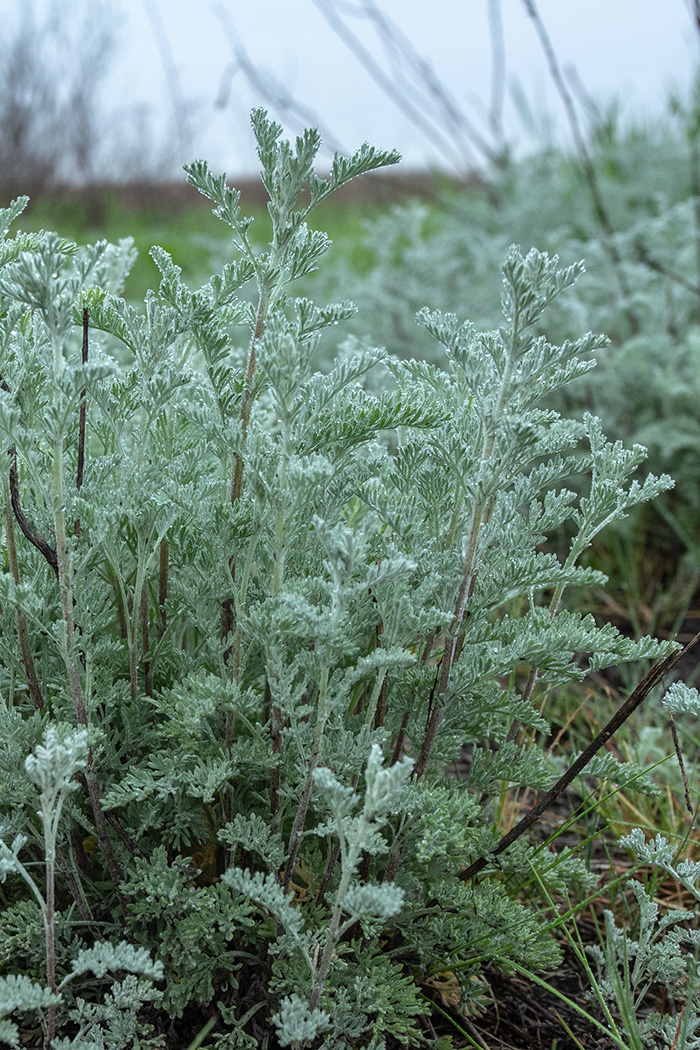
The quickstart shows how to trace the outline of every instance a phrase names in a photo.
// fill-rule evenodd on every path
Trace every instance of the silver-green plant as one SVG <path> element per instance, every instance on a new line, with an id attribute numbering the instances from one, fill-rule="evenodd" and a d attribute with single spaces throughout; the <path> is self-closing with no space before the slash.
<path id="1" fill-rule="evenodd" d="M 107 1022 L 107 1032 L 117 1022 L 125 1035 L 130 1023 L 133 1036 L 138 1031 L 137 1012 L 143 1003 L 160 997 L 151 984 L 163 976 L 162 964 L 152 962 L 149 952 L 124 941 L 115 945 L 101 939 L 91 948 L 79 950 L 68 973 L 58 983 L 56 978 L 55 883 L 57 841 L 65 797 L 80 786 L 74 776 L 85 768 L 88 754 L 87 731 L 50 723 L 46 729 L 45 738 L 25 760 L 25 771 L 39 791 L 37 814 L 43 834 L 45 888 L 44 895 L 19 854 L 28 841 L 26 835 L 16 834 L 10 847 L 0 837 L 0 881 L 4 882 L 9 873 L 17 873 L 28 887 L 40 910 L 45 940 L 45 985 L 40 984 L 24 975 L 0 976 L 0 1040 L 12 1046 L 19 1044 L 19 1028 L 9 1017 L 19 1011 L 44 1011 L 47 1045 L 63 1049 L 103 1045 L 97 1029 L 101 1022 Z M 79 1024 L 78 1036 L 56 1040 L 56 1006 L 62 1002 L 62 992 L 78 977 L 89 972 L 100 978 L 120 971 L 142 975 L 142 980 L 134 983 L 125 978 L 120 989 L 112 989 L 101 1006 L 90 1007 L 79 999 L 73 1019 Z"/>
<path id="2" fill-rule="evenodd" d="M 22 834 L 48 873 L 53 857 L 34 828 L 32 792 L 18 773 L 47 725 L 67 723 L 82 736 L 82 767 L 51 811 L 60 873 L 54 937 L 56 1002 L 34 987 L 42 966 L 41 903 L 26 894 L 15 848 L 0 917 L 0 973 L 6 972 L 11 1006 L 56 1010 L 56 1039 L 102 1039 L 105 1047 L 144 1046 L 179 1028 L 227 1047 L 430 1045 L 421 978 L 440 962 L 460 975 L 465 1010 L 486 964 L 552 967 L 560 950 L 538 921 L 537 900 L 519 901 L 501 875 L 528 878 L 534 846 L 523 838 L 489 864 L 501 836 L 500 802 L 513 787 L 547 788 L 561 769 L 540 747 L 551 691 L 596 669 L 665 652 L 654 640 L 631 641 L 570 606 L 577 587 L 603 578 L 580 559 L 600 531 L 672 484 L 668 476 L 637 478 L 645 450 L 608 442 L 596 417 L 570 420 L 548 406 L 552 395 L 589 371 L 604 339 L 591 335 L 557 345 L 544 336 L 545 313 L 582 273 L 537 251 L 509 250 L 503 269 L 503 324 L 485 333 L 451 315 L 422 310 L 418 323 L 445 349 L 441 368 L 345 340 L 325 371 L 315 367 L 318 348 L 355 309 L 346 301 L 321 307 L 293 293 L 293 284 L 318 265 L 330 243 L 306 223 L 312 209 L 347 180 L 398 158 L 364 145 L 351 159 L 336 157 L 328 178 L 313 171 L 320 138 L 311 130 L 291 146 L 261 110 L 252 120 L 273 224 L 269 248 L 256 250 L 237 193 L 200 161 L 187 174 L 232 231 L 232 261 L 194 292 L 163 248 L 151 251 L 162 278 L 139 311 L 118 294 L 131 246 L 79 248 L 49 233 L 0 256 L 0 432 L 11 454 L 3 499 L 7 570 L 0 575 L 0 685 L 11 700 L 0 712 L 0 810 L 7 838 Z M 104 988 L 108 961 L 166 981 L 139 1015 L 137 982 Z M 543 885 L 587 880 L 584 863 L 568 857 L 566 864 L 542 863 Z M 73 1003 L 67 993 L 88 959 L 97 980 Z M 496 876 L 464 885 L 457 875 L 481 857 Z M 560 558 L 544 545 L 559 530 L 569 530 L 569 550 Z M 463 779 L 452 773 L 464 744 L 472 761 Z M 625 770 L 610 760 L 596 774 L 625 779 Z M 96 932 L 129 948 L 95 947 Z"/>
<path id="3" fill-rule="evenodd" d="M 686 909 L 673 909 L 661 915 L 652 890 L 635 879 L 627 882 L 637 904 L 637 929 L 633 938 L 629 930 L 618 926 L 611 911 L 605 911 L 605 939 L 603 945 L 587 948 L 598 969 L 594 989 L 600 1005 L 612 1004 L 632 1050 L 662 1045 L 677 1050 L 692 1050 L 700 1046 L 700 1015 L 698 1011 L 698 994 L 700 933 L 692 928 L 693 912 Z M 674 846 L 660 833 L 647 842 L 641 829 L 635 829 L 620 840 L 620 846 L 631 851 L 638 863 L 661 870 L 675 879 L 691 897 L 700 903 L 700 862 L 679 859 L 679 848 Z M 698 716 L 700 712 L 700 693 L 677 680 L 664 694 L 663 703 L 673 714 Z M 645 998 L 653 986 L 665 988 L 670 1008 L 663 1012 L 645 1010 Z"/>
<path id="4" fill-rule="evenodd" d="M 700 1017 L 698 1013 L 698 963 L 697 952 L 700 942 L 699 931 L 687 928 L 688 921 L 694 919 L 691 911 L 676 908 L 660 917 L 659 907 L 644 886 L 636 880 L 630 880 L 628 885 L 632 892 L 638 909 L 638 930 L 633 938 L 628 930 L 617 925 L 611 911 L 605 911 L 605 940 L 602 946 L 593 945 L 587 949 L 596 964 L 597 977 L 593 985 L 595 996 L 604 1008 L 612 1003 L 631 1050 L 662 1046 L 679 1050 L 696 1050 L 700 1045 Z M 663 1012 L 645 1010 L 645 998 L 653 986 L 666 988 L 670 1009 Z"/>

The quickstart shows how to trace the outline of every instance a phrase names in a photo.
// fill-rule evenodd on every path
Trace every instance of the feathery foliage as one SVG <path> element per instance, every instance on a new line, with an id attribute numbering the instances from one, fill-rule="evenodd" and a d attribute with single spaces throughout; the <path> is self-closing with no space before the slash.
<path id="1" fill-rule="evenodd" d="M 17 1046 L 25 1014 L 42 1019 L 47 1047 L 171 1046 L 174 1020 L 225 1048 L 430 1046 L 421 1018 L 431 1009 L 421 989 L 437 967 L 459 974 L 462 1011 L 482 994 L 484 965 L 553 967 L 560 950 L 539 918 L 537 898 L 517 899 L 536 848 L 546 883 L 586 881 L 585 868 L 569 857 L 558 869 L 553 847 L 518 842 L 474 886 L 460 883 L 458 873 L 499 843 L 501 800 L 512 787 L 549 787 L 559 764 L 544 753 L 549 694 L 593 670 L 666 652 L 653 640 L 632 641 L 571 607 L 568 596 L 602 575 L 579 561 L 600 531 L 672 486 L 669 476 L 638 478 L 645 450 L 607 441 L 597 417 L 565 418 L 547 399 L 589 370 L 606 339 L 591 334 L 557 344 L 544 335 L 548 311 L 583 272 L 535 250 L 509 249 L 502 271 L 502 325 L 486 333 L 448 313 L 423 309 L 417 323 L 442 349 L 444 367 L 353 345 L 324 373 L 314 366 L 320 339 L 353 316 L 352 303 L 318 307 L 291 287 L 320 263 L 329 241 L 305 225 L 310 210 L 346 180 L 399 159 L 364 145 L 351 159 L 337 157 L 327 180 L 312 170 L 320 138 L 311 130 L 290 146 L 261 110 L 252 119 L 274 231 L 268 248 L 255 250 L 237 193 L 200 161 L 187 175 L 232 231 L 232 261 L 194 292 L 163 248 L 152 249 L 162 280 L 139 311 L 119 297 L 131 246 L 78 248 L 52 234 L 13 243 L 0 253 L 0 430 L 11 457 L 3 490 L 6 563 L 0 579 L 0 878 L 0 1039 Z M 569 531 L 568 551 L 560 558 L 543 546 L 561 528 Z M 453 774 L 465 746 L 471 761 L 463 776 Z M 617 775 L 604 761 L 596 775 Z M 20 205 L 1 217 L 5 229 Z"/>

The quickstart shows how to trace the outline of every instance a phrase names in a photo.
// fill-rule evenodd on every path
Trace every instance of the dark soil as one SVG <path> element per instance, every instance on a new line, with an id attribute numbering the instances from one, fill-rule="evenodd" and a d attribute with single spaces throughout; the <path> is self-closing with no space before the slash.
<path id="1" fill-rule="evenodd" d="M 495 999 L 494 1005 L 487 1013 L 472 1022 L 472 1037 L 491 1050 L 555 1050 L 580 1050 L 581 1045 L 587 1050 L 614 1050 L 616 1044 L 600 1029 L 579 1013 L 573 1006 L 537 985 L 519 976 L 509 976 L 495 972 L 487 973 Z M 548 983 L 592 1016 L 596 1014 L 595 1008 L 586 997 L 586 980 L 575 958 L 567 956 L 559 969 L 546 978 Z M 578 1044 L 567 1032 L 567 1027 L 577 1040 Z"/>

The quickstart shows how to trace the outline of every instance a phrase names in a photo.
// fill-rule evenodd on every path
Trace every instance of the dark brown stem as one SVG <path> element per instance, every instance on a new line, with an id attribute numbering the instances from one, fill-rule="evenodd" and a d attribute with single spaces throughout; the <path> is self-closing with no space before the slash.
<path id="1" fill-rule="evenodd" d="M 39 550 L 49 563 L 58 577 L 57 552 L 31 529 L 21 509 L 19 492 L 16 447 L 12 446 L 8 451 L 11 460 L 9 478 L 12 509 L 19 525 L 26 538 Z M 10 389 L 4 377 L 0 374 L 0 388 L 9 393 Z"/>
<path id="2" fill-rule="evenodd" d="M 700 285 L 689 280 L 662 262 L 651 256 L 646 246 L 639 240 L 635 245 L 636 254 L 640 261 L 650 269 L 666 277 L 670 280 L 700 299 Z M 698 264 L 700 275 L 700 258 Z M 698 224 L 700 230 L 700 221 Z"/>
<path id="3" fill-rule="evenodd" d="M 130 687 L 130 695 L 132 700 L 135 700 L 138 694 L 138 662 L 135 642 L 130 646 L 129 661 Z"/>
<path id="4" fill-rule="evenodd" d="M 411 710 L 406 710 L 403 715 L 401 725 L 395 744 L 391 762 L 392 767 L 397 763 L 403 751 L 406 735 L 407 726 L 410 719 Z"/>
<path id="5" fill-rule="evenodd" d="M 421 659 L 422 664 L 426 664 L 432 655 L 433 648 L 436 636 L 437 636 L 437 629 L 432 629 L 426 640 Z"/>
<path id="6" fill-rule="evenodd" d="M 92 920 L 85 901 L 77 881 L 72 873 L 68 864 L 60 848 L 56 845 L 56 857 L 65 879 L 82 919 L 87 923 L 92 924 Z M 101 934 L 97 933 L 98 938 L 102 939 Z"/>
<path id="7" fill-rule="evenodd" d="M 601 731 L 566 772 L 549 791 L 544 794 L 530 812 L 501 839 L 491 856 L 500 854 L 529 829 L 587 765 L 595 755 L 641 704 L 649 693 L 678 662 L 700 639 L 700 631 L 686 646 L 662 659 L 654 665 Z M 457 874 L 462 881 L 468 881 L 481 871 L 488 864 L 488 858 L 482 857 Z"/>
<path id="8" fill-rule="evenodd" d="M 159 555 L 159 578 L 158 603 L 160 614 L 160 623 L 158 627 L 158 639 L 160 640 L 164 635 L 167 625 L 167 618 L 166 605 L 168 590 L 169 550 L 169 545 L 166 540 L 162 540 L 160 544 Z"/>
<path id="9" fill-rule="evenodd" d="M 447 664 L 451 666 L 451 650 L 448 654 L 448 646 L 453 646 L 455 640 L 448 638 L 445 642 L 445 651 L 436 669 L 436 673 L 428 704 L 428 712 L 421 750 L 413 772 L 414 778 L 419 778 L 425 773 L 433 748 L 437 733 L 445 708 L 440 702 L 441 687 L 444 679 L 445 689 L 449 680 L 449 675 L 445 676 L 446 658 Z M 436 689 L 438 694 L 438 701 L 435 702 Z"/>
<path id="10" fill-rule="evenodd" d="M 684 787 L 684 795 L 687 812 L 692 820 L 695 816 L 690 795 L 689 783 L 684 763 L 674 719 L 673 713 L 669 709 L 669 720 L 674 747 Z"/>
<path id="11" fill-rule="evenodd" d="M 400 847 L 397 844 L 394 848 L 390 856 L 383 878 L 383 882 L 392 882 L 395 878 L 400 864 L 402 852 Z"/>
<path id="12" fill-rule="evenodd" d="M 107 829 L 105 814 L 102 807 L 99 783 L 95 774 L 92 770 L 93 760 L 92 748 L 88 754 L 89 766 L 86 776 L 87 786 L 95 820 L 97 837 L 105 858 L 124 917 L 129 914 L 128 904 L 121 888 L 122 874 Z"/>
<path id="13" fill-rule="evenodd" d="M 76 482 L 77 490 L 81 488 L 83 481 L 85 450 L 86 418 L 86 389 L 81 390 L 79 414 L 78 455 Z M 83 317 L 82 364 L 86 364 L 88 360 L 88 347 L 89 315 L 88 309 L 84 307 Z M 80 519 L 76 519 L 74 526 L 74 534 L 78 537 L 80 529 Z"/>
<path id="14" fill-rule="evenodd" d="M 377 729 L 383 726 L 385 721 L 387 710 L 387 692 L 388 688 L 387 677 L 385 676 L 381 687 L 374 719 L 374 728 Z"/>
<path id="15" fill-rule="evenodd" d="M 116 813 L 110 810 L 103 810 L 104 815 L 106 820 L 115 831 L 132 856 L 143 858 L 148 857 L 130 837 L 123 827 Z M 88 787 L 87 778 L 84 771 L 80 770 L 75 774 L 75 778 L 87 791 Z"/>
<path id="16" fill-rule="evenodd" d="M 65 645 L 64 658 L 77 725 L 88 728 L 88 719 L 78 665 L 74 657 L 75 647 L 75 623 L 73 618 L 72 583 L 68 559 L 65 528 L 57 512 L 57 546 L 59 557 L 59 588 L 65 631 Z M 128 904 L 121 889 L 122 875 L 107 829 L 98 780 L 94 770 L 94 756 L 91 746 L 88 751 L 88 764 L 85 777 L 94 817 L 97 837 L 108 867 L 124 917 L 128 914 Z"/>
<path id="17" fill-rule="evenodd" d="M 117 573 L 111 564 L 107 563 L 106 570 L 113 588 L 120 631 L 120 637 L 124 642 L 128 637 L 128 628 L 127 617 L 123 599 L 122 590 L 120 586 Z"/>
<path id="18" fill-rule="evenodd" d="M 51 546 L 31 528 L 21 508 L 19 490 L 16 450 L 14 446 L 9 450 L 11 461 L 9 476 L 11 501 L 13 512 L 22 532 L 29 541 L 39 550 L 58 577 L 58 563 L 56 550 Z"/>
<path id="19" fill-rule="evenodd" d="M 433 708 L 429 717 L 420 754 L 413 771 L 413 777 L 417 779 L 423 776 L 427 769 L 437 735 L 438 730 L 445 710 L 445 706 L 438 703 Z"/>
<path id="20" fill-rule="evenodd" d="M 288 892 L 296 863 L 301 837 L 309 805 L 313 782 L 312 774 L 317 762 L 317 755 L 314 753 L 309 764 L 303 790 L 291 834 L 288 852 L 288 858 L 283 879 L 283 890 Z"/>
<path id="21" fill-rule="evenodd" d="M 318 764 L 326 717 L 326 706 L 329 672 L 328 665 L 324 664 L 322 668 L 318 686 L 316 721 L 313 744 L 308 763 L 306 776 L 303 789 L 290 835 L 288 850 L 288 857 L 283 880 L 283 887 L 286 893 L 289 890 L 309 806 L 313 780 L 313 774 Z"/>
<path id="22" fill-rule="evenodd" d="M 112 811 L 105 811 L 105 816 L 107 821 L 114 830 L 132 856 L 142 858 L 148 857 L 131 838 L 123 827 L 117 815 Z"/>
<path id="23" fill-rule="evenodd" d="M 340 854 L 340 841 L 336 840 L 327 863 L 316 898 L 316 904 L 319 905 L 323 904 L 326 892 L 334 869 Z M 366 881 L 369 876 L 369 869 L 370 855 L 365 851 L 362 858 L 362 863 L 358 875 L 361 881 Z M 352 783 L 352 789 L 356 791 L 359 781 L 359 775 L 355 774 Z"/>
<path id="24" fill-rule="evenodd" d="M 141 641 L 143 657 L 144 677 L 144 691 L 147 696 L 152 696 L 152 673 L 150 660 L 148 658 L 150 648 L 149 625 L 149 602 L 148 581 L 147 576 L 144 576 L 140 602 L 141 636 Z"/>
<path id="25" fill-rule="evenodd" d="M 272 705 L 271 712 L 271 740 L 273 757 L 273 763 L 270 773 L 269 796 L 271 823 L 271 830 L 276 831 L 279 825 L 279 796 L 280 774 L 281 741 L 283 722 L 283 716 L 279 707 Z"/>
<path id="26" fill-rule="evenodd" d="M 233 598 L 228 598 L 223 601 L 221 609 L 220 632 L 220 640 L 223 642 L 232 631 L 234 626 L 234 602 Z M 224 662 L 228 666 L 233 650 L 233 646 L 228 646 L 224 653 Z M 235 564 L 231 566 L 232 575 L 235 579 Z"/>
<path id="27" fill-rule="evenodd" d="M 232 708 L 227 714 L 225 738 L 225 745 L 230 757 L 232 753 L 232 748 L 235 736 L 236 726 L 236 716 L 235 712 Z"/>
<path id="28" fill-rule="evenodd" d="M 19 641 L 28 689 L 35 710 L 40 710 L 45 703 L 36 673 L 26 620 L 23 611 L 17 605 L 16 613 Z M 9 494 L 7 482 L 3 482 L 4 502 L 3 500 L 6 540 L 9 567 L 16 586 L 20 585 L 20 575 L 15 540 L 13 518 L 10 507 Z"/>
<path id="29" fill-rule="evenodd" d="M 337 839 L 334 844 L 323 875 L 315 901 L 316 905 L 319 906 L 323 904 L 325 899 L 325 895 L 334 869 L 340 853 L 340 843 Z"/>
<path id="30" fill-rule="evenodd" d="M 475 591 L 478 575 L 477 571 L 472 570 L 473 558 L 479 526 L 479 519 L 475 508 L 465 560 L 465 569 L 455 603 L 455 613 L 450 632 L 445 639 L 443 654 L 437 668 L 436 677 L 430 697 L 426 727 L 422 747 L 413 772 L 413 778 L 419 778 L 425 774 L 431 757 L 437 735 L 446 707 L 443 699 L 448 689 L 452 670 L 461 655 L 465 634 L 465 625 L 469 615 L 469 604 Z M 488 509 L 484 521 L 491 514 Z"/>

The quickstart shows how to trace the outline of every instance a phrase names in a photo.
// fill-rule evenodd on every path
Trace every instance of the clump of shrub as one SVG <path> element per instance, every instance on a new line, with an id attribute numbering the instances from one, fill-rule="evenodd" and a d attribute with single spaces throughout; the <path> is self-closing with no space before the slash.
<path id="1" fill-rule="evenodd" d="M 635 478 L 645 450 L 607 441 L 598 418 L 570 419 L 545 406 L 547 397 L 588 372 L 605 339 L 590 334 L 558 345 L 542 334 L 547 309 L 572 286 L 583 268 L 512 247 L 502 268 L 502 327 L 485 333 L 452 315 L 423 309 L 416 320 L 444 355 L 440 366 L 345 341 L 329 371 L 313 367 L 318 341 L 354 314 L 350 301 L 318 306 L 291 289 L 321 261 L 329 240 L 305 224 L 310 211 L 345 181 L 399 159 L 366 146 L 321 177 L 312 170 L 320 136 L 309 130 L 291 146 L 262 110 L 252 115 L 273 230 L 267 250 L 255 251 L 237 193 L 199 161 L 187 173 L 231 230 L 232 261 L 194 292 L 164 249 L 151 250 L 162 280 L 138 311 L 118 294 L 132 256 L 128 243 L 79 248 L 52 234 L 4 237 L 0 251 L 0 426 L 10 457 L 3 487 L 5 568 L 0 578 L 0 878 L 0 1039 L 17 1046 L 22 1025 L 39 1017 L 52 1047 L 217 1046 L 373 1047 L 438 1045 L 421 1021 L 432 1009 L 425 991 L 436 970 L 456 976 L 463 1015 L 481 999 L 485 966 L 552 969 L 561 955 L 534 894 L 520 900 L 516 889 L 538 868 L 543 893 L 592 882 L 576 855 L 523 836 L 493 858 L 504 831 L 501 803 L 512 788 L 546 788 L 558 777 L 563 759 L 545 754 L 549 694 L 592 670 L 665 652 L 653 639 L 631 640 L 571 608 L 568 595 L 602 576 L 579 561 L 600 531 L 672 485 L 668 476 Z M 640 772 L 606 757 L 590 775 L 641 783 Z M 571 540 L 563 557 L 545 551 L 545 539 L 566 524 Z M 470 863 L 491 857 L 481 881 L 464 877 Z M 4 234 L 25 204 L 21 200 L 1 214 Z M 453 771 L 465 745 L 471 757 L 462 777 Z"/>

